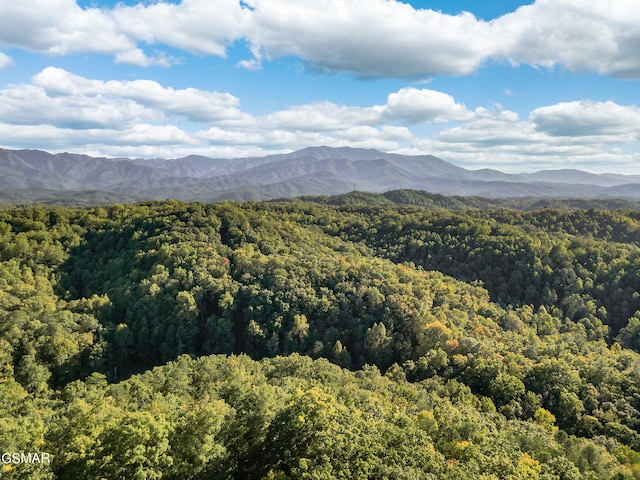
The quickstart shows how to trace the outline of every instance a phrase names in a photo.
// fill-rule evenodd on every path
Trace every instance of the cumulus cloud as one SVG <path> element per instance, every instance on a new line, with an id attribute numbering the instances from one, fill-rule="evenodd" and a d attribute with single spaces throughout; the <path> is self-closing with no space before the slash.
<path id="1" fill-rule="evenodd" d="M 195 122 L 231 121 L 243 117 L 243 113 L 238 109 L 239 99 L 228 93 L 205 91 L 192 88 L 176 90 L 169 87 L 164 87 L 157 82 L 150 80 L 118 81 L 107 81 L 87 79 L 58 68 L 48 67 L 33 77 L 31 86 L 41 88 L 40 94 L 55 99 L 67 99 L 69 106 L 131 103 L 143 109 L 155 111 L 158 118 L 170 115 L 178 115 Z M 139 117 L 133 116 L 131 121 L 138 121 Z"/>
<path id="2" fill-rule="evenodd" d="M 553 136 L 575 136 L 612 135 L 617 136 L 629 134 L 639 136 L 637 125 L 640 125 L 640 109 L 636 106 L 621 106 L 611 101 L 603 102 L 596 102 L 588 100 L 565 102 L 538 108 L 531 112 L 529 118 L 536 126 L 538 130 L 543 131 Z"/>
<path id="3" fill-rule="evenodd" d="M 0 118 L 7 123 L 22 125 L 49 125 L 61 128 L 69 128 L 77 130 L 96 128 L 124 128 L 132 126 L 141 121 L 157 120 L 157 113 L 137 103 L 120 98 L 111 100 L 107 102 L 97 102 L 88 97 L 50 96 L 43 88 L 33 85 L 21 85 L 9 89 L 0 91 Z"/>
<path id="4" fill-rule="evenodd" d="M 253 0 L 248 2 L 253 7 L 251 29 L 246 35 L 255 47 L 259 45 L 268 58 L 289 55 L 297 55 L 319 71 L 346 71 L 362 77 L 418 77 L 440 73 L 461 74 L 473 72 L 494 48 L 489 25 L 468 13 L 452 16 L 430 10 L 416 9 L 410 5 L 396 1 L 372 0 L 361 2 L 338 0 L 319 2 L 312 0 Z"/>
<path id="5" fill-rule="evenodd" d="M 3 25 L 0 31 L 0 44 L 15 46 L 51 55 L 62 55 L 85 52 L 102 53 L 115 53 L 136 48 L 136 42 L 117 25 L 109 11 L 95 8 L 81 9 L 74 0 L 24 0 L 19 2 L 0 2 L 0 16 L 3 20 Z"/>
<path id="6" fill-rule="evenodd" d="M 82 8 L 73 0 L 23 0 L 0 3 L 0 17 L 4 20 L 0 33 L 0 44 L 55 55 L 89 52 L 112 54 L 117 61 L 142 66 L 170 66 L 176 60 L 161 53 L 149 58 L 144 52 L 144 46 L 167 47 L 197 54 L 225 57 L 230 46 L 239 41 L 248 44 L 247 58 L 238 62 L 237 66 L 255 70 L 265 61 L 294 54 L 314 70 L 322 72 L 348 72 L 359 77 L 422 78 L 438 74 L 465 75 L 477 71 L 484 63 L 493 60 L 547 67 L 562 66 L 576 72 L 594 72 L 629 78 L 640 78 L 640 58 L 636 53 L 640 47 L 640 3 L 635 0 L 584 1 L 580 0 L 538 0 L 490 22 L 484 21 L 467 12 L 451 15 L 428 9 L 420 9 L 396 0 L 330 0 L 323 2 L 312 0 L 183 0 L 179 2 L 141 2 L 132 6 L 120 2 L 111 8 Z"/>
<path id="7" fill-rule="evenodd" d="M 178 4 L 161 2 L 150 4 L 142 3 L 132 6 L 118 4 L 111 13 L 113 20 L 124 34 L 133 39 L 150 44 L 162 44 L 194 53 L 225 57 L 227 45 L 244 36 L 249 29 L 250 11 L 237 0 L 184 0 Z"/>
<path id="8" fill-rule="evenodd" d="M 64 55 L 76 53 L 98 53 L 113 54 L 118 62 L 146 66 L 155 65 L 168 66 L 176 60 L 161 54 L 151 58 L 146 57 L 139 47 L 140 43 L 152 45 L 164 45 L 196 53 L 219 56 L 225 56 L 227 46 L 242 35 L 246 28 L 246 10 L 235 0 L 185 0 L 179 4 L 160 2 L 151 4 L 140 3 L 131 7 L 119 2 L 114 8 L 80 8 L 74 0 L 22 0 L 18 2 L 0 2 L 0 16 L 3 20 L 3 27 L 0 31 L 0 44 L 15 46 L 50 55 Z"/>
<path id="9" fill-rule="evenodd" d="M 386 107 L 386 113 L 390 118 L 403 120 L 408 123 L 439 122 L 445 122 L 455 120 L 463 120 L 471 118 L 473 114 L 463 105 L 456 102 L 452 96 L 442 92 L 426 89 L 404 88 L 399 91 L 389 94 Z"/>
<path id="10" fill-rule="evenodd" d="M 524 6 L 494 21 L 492 25 L 493 35 L 502 39 L 502 55 L 513 62 L 548 67 L 560 65 L 577 72 L 594 72 L 622 77 L 640 78 L 640 58 L 636 53 L 640 47 L 640 31 L 637 27 L 640 21 L 640 3 L 635 0 L 586 1 L 578 0 L 538 0 L 533 4 Z"/>
<path id="11" fill-rule="evenodd" d="M 174 158 L 191 154 L 232 157 L 291 151 L 311 145 L 354 146 L 401 153 L 432 154 L 465 167 L 491 167 L 514 171 L 567 167 L 579 163 L 583 166 L 606 158 L 612 169 L 632 171 L 636 169 L 640 147 L 636 125 L 640 122 L 640 108 L 609 102 L 581 101 L 555 104 L 535 109 L 525 118 L 498 105 L 470 110 L 446 93 L 428 89 L 406 88 L 390 93 L 379 104 L 366 106 L 341 105 L 331 102 L 314 102 L 255 116 L 243 110 L 240 99 L 228 93 L 193 89 L 174 89 L 150 80 L 106 81 L 87 78 L 51 66 L 35 75 L 29 83 L 9 86 L 0 91 L 0 145 L 11 148 L 27 146 L 53 151 L 63 150 L 111 156 L 153 156 Z"/>
<path id="12" fill-rule="evenodd" d="M 103 149 L 114 153 L 129 145 L 131 155 L 145 155 L 151 144 L 156 145 L 154 151 L 164 148 L 164 156 L 181 155 L 199 152 L 207 154 L 234 146 L 237 155 L 250 149 L 263 153 L 281 149 L 287 150 L 322 144 L 334 146 L 358 145 L 389 150 L 399 147 L 401 143 L 412 139 L 413 135 L 408 126 L 417 122 L 435 122 L 447 116 L 457 117 L 463 109 L 452 97 L 429 90 L 412 92 L 423 100 L 418 113 L 408 110 L 394 95 L 402 97 L 408 93 L 404 90 L 388 96 L 386 104 L 365 107 L 341 105 L 330 102 L 319 102 L 295 106 L 256 117 L 242 110 L 239 99 L 229 93 L 201 90 L 193 88 L 173 89 L 151 80 L 106 81 L 87 78 L 56 67 L 48 67 L 32 77 L 31 83 L 10 86 L 0 91 L 0 117 L 4 123 L 0 131 L 0 144 L 5 145 L 22 142 L 41 129 L 45 136 L 25 143 L 35 146 L 41 145 L 44 138 L 49 138 L 49 148 L 56 148 L 66 137 L 69 150 L 76 144 L 97 146 L 104 141 Z M 433 98 L 433 111 L 428 110 L 427 98 Z M 13 136 L 16 125 L 22 128 L 20 136 Z"/>
<path id="13" fill-rule="evenodd" d="M 574 135 L 559 134 L 566 124 L 561 116 L 554 116 L 554 112 L 567 112 L 566 104 L 558 104 L 533 111 L 524 121 L 514 112 L 499 109 L 476 111 L 476 117 L 457 126 L 444 129 L 429 137 L 413 139 L 412 148 L 400 150 L 405 153 L 414 152 L 433 152 L 440 157 L 469 168 L 484 168 L 488 166 L 512 172 L 576 167 L 600 172 L 603 167 L 621 172 L 636 173 L 640 149 L 638 136 L 631 133 L 632 127 L 620 132 L 614 128 L 611 116 L 601 115 L 599 123 L 582 114 L 581 123 L 590 125 L 590 131 Z M 629 108 L 610 103 L 607 107 L 611 111 Z M 542 120 L 549 120 L 549 129 L 543 129 L 537 122 Z"/>
<path id="14" fill-rule="evenodd" d="M 324 131 L 334 131 L 356 126 L 369 126 L 393 122 L 409 125 L 424 123 L 434 123 L 470 119 L 474 114 L 448 94 L 428 89 L 419 89 L 408 87 L 389 94 L 385 105 L 375 105 L 368 107 L 360 107 L 339 105 L 329 101 L 317 102 L 293 107 L 266 115 L 261 121 L 272 127 L 293 129 L 309 131 L 319 130 Z"/>

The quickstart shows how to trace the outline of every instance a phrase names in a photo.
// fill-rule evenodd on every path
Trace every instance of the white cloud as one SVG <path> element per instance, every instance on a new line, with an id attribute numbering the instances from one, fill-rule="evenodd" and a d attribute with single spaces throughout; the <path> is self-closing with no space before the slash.
<path id="1" fill-rule="evenodd" d="M 502 39 L 502 54 L 513 62 L 548 67 L 560 65 L 577 72 L 594 72 L 622 77 L 640 78 L 640 57 L 636 54 L 640 48 L 640 2 L 633 0 L 586 1 L 582 0 L 537 0 L 534 4 L 521 7 L 514 12 L 498 19 L 492 23 L 493 36 Z"/>
<path id="2" fill-rule="evenodd" d="M 13 65 L 13 59 L 9 56 L 2 52 L 0 52 L 0 70 L 7 68 Z"/>
<path id="3" fill-rule="evenodd" d="M 261 59 L 253 58 L 252 59 L 242 60 L 238 62 L 237 62 L 236 66 L 239 67 L 252 71 L 257 71 L 262 69 L 262 64 Z"/>
<path id="4" fill-rule="evenodd" d="M 411 137 L 410 131 L 405 127 L 385 125 L 381 115 L 382 107 L 348 107 L 329 103 L 302 105 L 256 118 L 240 109 L 240 99 L 229 94 L 188 88 L 177 91 L 150 80 L 108 81 L 90 79 L 50 66 L 34 76 L 30 84 L 14 85 L 0 91 L 0 117 L 5 123 L 0 125 L 0 144 L 8 146 L 25 144 L 46 149 L 79 150 L 107 153 L 112 156 L 125 153 L 131 156 L 145 156 L 150 152 L 162 156 L 180 156 L 195 153 L 211 155 L 221 151 L 243 154 L 251 150 L 253 155 L 323 144 L 339 146 L 370 143 L 380 148 L 396 148 L 401 141 Z"/>
<path id="5" fill-rule="evenodd" d="M 367 108 L 338 105 L 332 102 L 324 101 L 292 107 L 292 108 L 275 112 L 264 116 L 261 123 L 269 127 L 307 131 L 331 131 L 340 130 L 355 125 L 366 125 L 379 123 L 384 108 L 375 106 Z"/>
<path id="6" fill-rule="evenodd" d="M 456 102 L 454 98 L 446 93 L 426 89 L 404 88 L 388 95 L 386 104 L 367 107 L 360 107 L 339 105 L 329 101 L 319 102 L 297 106 L 269 114 L 261 119 L 261 123 L 276 128 L 282 128 L 306 131 L 335 131 L 356 126 L 370 126 L 393 122 L 408 125 L 423 123 L 434 123 L 470 119 L 475 115 L 463 105 Z"/>
<path id="7" fill-rule="evenodd" d="M 228 47 L 237 41 L 245 41 L 249 47 L 248 58 L 237 63 L 240 68 L 259 69 L 262 62 L 293 54 L 318 71 L 347 72 L 360 77 L 422 78 L 437 74 L 464 75 L 474 73 L 487 61 L 498 60 L 548 67 L 560 65 L 577 72 L 592 72 L 630 78 L 640 78 L 640 28 L 640 3 L 636 0 L 538 0 L 490 22 L 486 22 L 468 13 L 448 15 L 433 10 L 416 8 L 396 0 L 298 0 L 294 2 L 287 0 L 183 0 L 179 2 L 143 2 L 130 6 L 120 3 L 111 8 L 80 8 L 74 0 L 23 0 L 0 2 L 0 17 L 4 20 L 0 33 L 0 45 L 14 46 L 51 55 L 63 55 L 83 52 L 113 54 L 116 61 L 142 66 L 171 66 L 176 60 L 160 52 L 151 58 L 144 54 L 144 46 L 169 47 L 197 54 L 226 57 Z"/>
<path id="8" fill-rule="evenodd" d="M 473 72 L 495 48 L 488 24 L 467 13 L 453 16 L 430 10 L 415 9 L 410 5 L 396 1 L 372 0 L 358 2 L 343 0 L 320 2 L 312 0 L 253 0 L 249 3 L 253 8 L 251 30 L 246 34 L 252 44 L 260 46 L 269 58 L 295 54 L 320 71 L 346 71 L 362 77 L 419 77 L 438 73 L 461 74 Z"/>
<path id="9" fill-rule="evenodd" d="M 250 20 L 250 11 L 244 8 L 238 0 L 184 0 L 178 4 L 161 2 L 148 5 L 143 3 L 130 7 L 119 3 L 112 12 L 112 17 L 123 33 L 133 39 L 150 44 L 162 44 L 194 53 L 225 57 L 228 44 L 245 36 Z"/>
<path id="10" fill-rule="evenodd" d="M 117 144 L 130 146 L 131 145 L 179 145 L 184 146 L 196 144 L 190 134 L 179 128 L 173 125 L 160 125 L 138 124 L 131 129 L 119 134 Z"/>
<path id="11" fill-rule="evenodd" d="M 525 63 L 547 67 L 562 65 L 574 71 L 595 72 L 633 78 L 640 78 L 640 60 L 636 54 L 640 45 L 640 4 L 635 0 L 618 0 L 586 2 L 579 0 L 539 0 L 491 22 L 485 22 L 466 12 L 454 16 L 427 9 L 419 9 L 398 1 L 380 0 L 359 1 L 333 0 L 322 2 L 311 0 L 252 0 L 245 3 L 232 0 L 185 0 L 179 4 L 161 3 L 131 7 L 117 6 L 112 16 L 120 31 L 133 41 L 160 44 L 208 55 L 224 56 L 228 45 L 243 38 L 250 47 L 251 57 L 237 64 L 245 68 L 258 69 L 263 61 L 294 54 L 318 71 L 348 72 L 361 77 L 387 77 L 418 78 L 438 74 L 465 75 L 473 72 L 490 59 L 507 59 L 514 63 Z"/>
<path id="12" fill-rule="evenodd" d="M 391 94 L 388 97 L 386 109 L 386 115 L 393 119 L 398 119 L 408 123 L 439 122 L 445 122 L 455 120 L 463 120 L 468 119 L 473 115 L 464 105 L 457 103 L 453 97 L 445 93 L 426 89 L 404 88 L 399 91 Z"/>
<path id="13" fill-rule="evenodd" d="M 182 60 L 169 55 L 163 52 L 158 53 L 156 56 L 152 57 L 147 56 L 144 51 L 138 48 L 117 53 L 115 57 L 115 62 L 118 63 L 134 65 L 142 67 L 155 66 L 159 66 L 164 68 L 168 68 L 174 65 L 182 63 Z"/>
<path id="14" fill-rule="evenodd" d="M 640 124 L 640 109 L 636 106 L 621 106 L 611 101 L 603 102 L 596 102 L 587 100 L 554 104 L 556 105 L 541 107 L 532 111 L 529 117 L 531 121 L 535 123 L 538 130 L 543 131 L 553 136 L 587 136 L 600 135 L 617 136 L 631 134 L 640 139 L 638 128 Z"/>
<path id="15" fill-rule="evenodd" d="M 512 172 L 559 168 L 580 168 L 595 171 L 605 170 L 632 173 L 637 173 L 637 163 L 640 158 L 640 147 L 638 135 L 612 130 L 606 134 L 611 117 L 602 116 L 599 127 L 593 121 L 590 135 L 557 136 L 564 123 L 560 122 L 549 131 L 543 130 L 534 120 L 550 119 L 554 117 L 551 112 L 566 111 L 566 105 L 558 104 L 535 111 L 525 120 L 520 120 L 514 112 L 485 110 L 478 113 L 475 119 L 452 128 L 445 129 L 428 138 L 419 138 L 412 141 L 412 149 L 400 150 L 406 153 L 411 151 L 428 152 L 467 168 L 481 168 L 490 167 Z M 611 111 L 628 108 L 612 104 L 607 106 Z"/>
<path id="16" fill-rule="evenodd" d="M 525 118 L 498 105 L 470 110 L 450 95 L 432 90 L 407 88 L 388 94 L 385 104 L 365 106 L 338 105 L 332 102 L 318 102 L 300 105 L 255 117 L 242 110 L 239 98 L 228 93 L 192 89 L 172 89 L 152 80 L 112 81 L 95 80 L 50 67 L 35 75 L 29 84 L 12 85 L 0 91 L 0 145 L 11 148 L 40 148 L 51 151 L 73 151 L 111 156 L 154 156 L 174 158 L 191 154 L 232 157 L 289 151 L 313 145 L 358 146 L 402 153 L 432 154 L 466 167 L 491 167 L 518 171 L 591 165 L 606 158 L 609 170 L 637 171 L 640 149 L 637 127 L 640 121 L 640 108 L 613 103 L 588 101 L 561 103 L 535 109 Z"/>
<path id="17" fill-rule="evenodd" d="M 57 68 L 49 67 L 33 77 L 33 85 L 40 88 L 51 98 L 63 97 L 68 99 L 70 108 L 77 104 L 85 105 L 114 104 L 131 102 L 143 109 L 156 110 L 156 116 L 163 118 L 169 115 L 178 115 L 195 122 L 230 121 L 244 117 L 243 113 L 238 109 L 239 99 L 227 93 L 204 91 L 191 88 L 176 90 L 150 80 L 113 81 L 90 80 Z M 139 120 L 135 116 L 132 121 Z"/>
<path id="18" fill-rule="evenodd" d="M 74 0 L 23 0 L 14 2 L 0 2 L 0 16 L 3 20 L 3 27 L 0 31 L 0 43 L 50 55 L 64 55 L 76 53 L 102 53 L 115 55 L 118 62 L 146 66 L 155 65 L 168 66 L 176 60 L 161 53 L 154 58 L 147 58 L 139 47 L 140 43 L 169 46 L 191 52 L 209 55 L 225 56 L 227 46 L 236 39 L 241 37 L 247 21 L 246 10 L 235 0 L 185 0 L 179 4 L 161 2 L 150 4 L 141 3 L 131 7 L 119 2 L 113 9 L 103 8 L 80 8 Z"/>
<path id="19" fill-rule="evenodd" d="M 23 125 L 49 125 L 61 128 L 71 128 L 77 130 L 82 130 L 94 128 L 125 128 L 130 127 L 141 121 L 158 120 L 158 113 L 151 110 L 130 100 L 120 98 L 101 102 L 89 97 L 69 96 L 56 96 L 50 95 L 42 88 L 35 85 L 22 85 L 0 91 L 0 118 L 7 123 Z"/>
<path id="20" fill-rule="evenodd" d="M 80 8 L 74 0 L 23 0 L 0 2 L 0 17 L 4 20 L 0 34 L 0 44 L 16 46 L 30 50 L 51 55 L 62 55 L 85 52 L 104 53 L 114 53 L 135 48 L 135 40 L 123 33 L 113 20 L 108 10 Z"/>

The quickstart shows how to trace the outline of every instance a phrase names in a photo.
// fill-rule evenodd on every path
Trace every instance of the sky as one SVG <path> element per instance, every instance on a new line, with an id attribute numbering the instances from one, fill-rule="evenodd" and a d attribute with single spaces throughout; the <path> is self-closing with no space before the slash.
<path id="1" fill-rule="evenodd" d="M 447 0 L 433 1 L 357 0 L 123 0 L 0 0 L 0 148 L 41 149 L 54 153 L 66 151 L 106 157 L 177 158 L 193 154 L 229 158 L 285 153 L 311 146 L 358 147 L 405 154 L 431 154 L 467 169 L 493 168 L 508 172 L 528 172 L 544 169 L 577 168 L 591 172 L 640 173 L 640 3 L 636 0 Z"/>

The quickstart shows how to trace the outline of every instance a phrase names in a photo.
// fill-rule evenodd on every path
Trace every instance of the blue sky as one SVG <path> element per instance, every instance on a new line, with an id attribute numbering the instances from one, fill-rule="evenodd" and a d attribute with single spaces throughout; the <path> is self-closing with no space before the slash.
<path id="1" fill-rule="evenodd" d="M 175 158 L 192 154 L 229 158 L 287 152 L 314 145 L 363 147 L 408 154 L 431 154 L 466 168 L 493 168 L 513 172 L 555 168 L 578 168 L 592 172 L 640 173 L 640 28 L 640 3 L 635 0 L 554 0 L 482 2 L 475 0 L 453 0 L 400 2 L 392 0 L 185 0 L 179 1 L 25 0 L 0 3 L 0 147 L 67 151 L 108 156 Z"/>

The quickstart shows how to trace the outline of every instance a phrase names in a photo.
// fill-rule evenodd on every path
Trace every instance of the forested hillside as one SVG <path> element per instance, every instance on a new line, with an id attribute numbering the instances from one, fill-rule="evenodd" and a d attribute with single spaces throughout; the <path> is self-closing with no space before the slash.
<path id="1" fill-rule="evenodd" d="M 49 452 L 53 461 L 47 464 L 1 464 L 2 478 L 57 479 L 129 478 L 146 479 L 386 479 L 640 479 L 640 213 L 636 210 L 537 209 L 526 212 L 495 208 L 450 210 L 427 202 L 458 202 L 406 192 L 367 203 L 367 195 L 257 203 L 184 203 L 173 201 L 86 208 L 36 207 L 0 210 L 0 449 L 4 452 Z"/>

